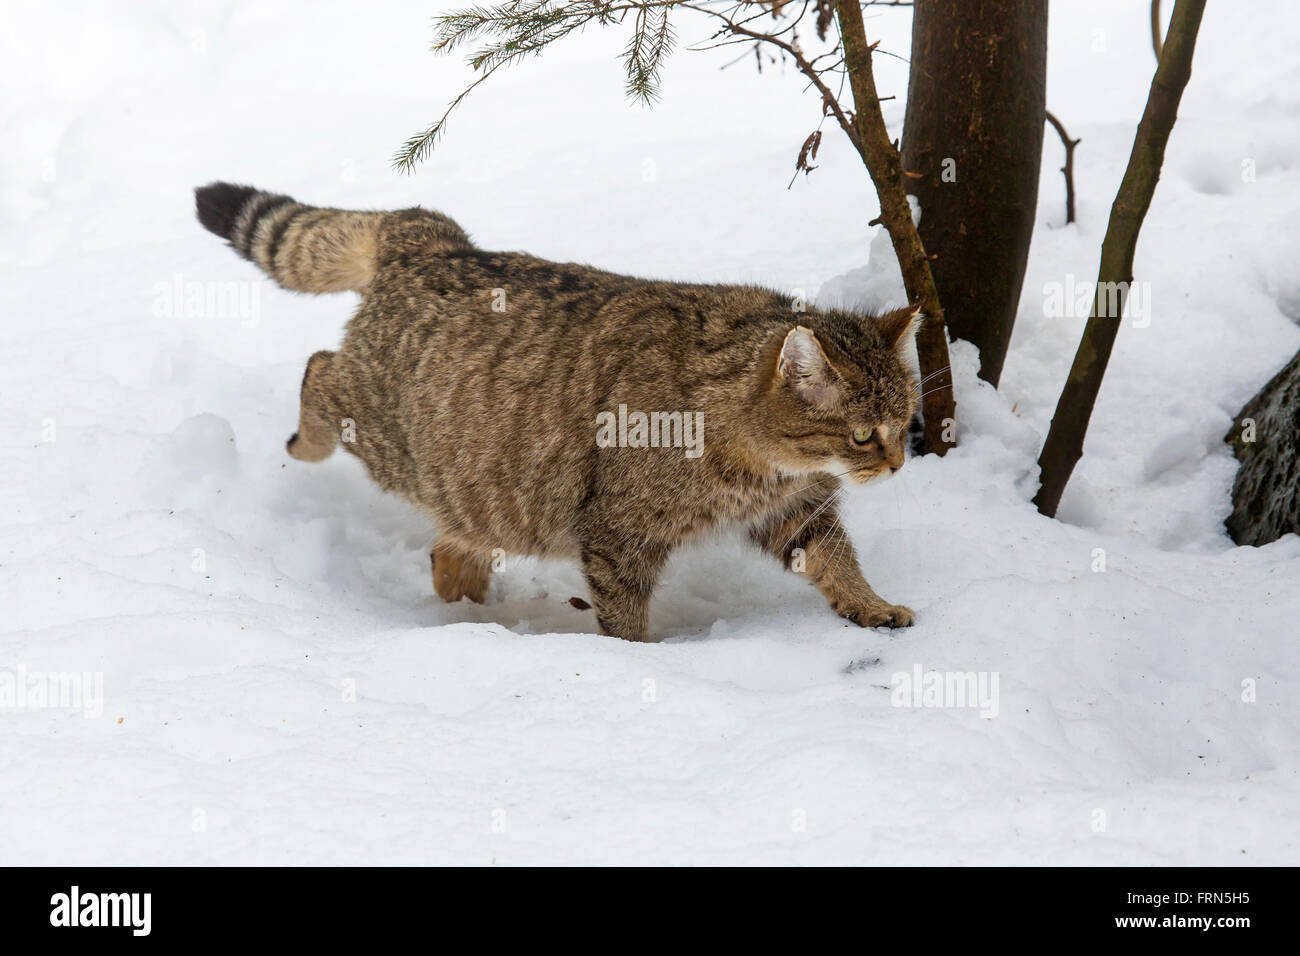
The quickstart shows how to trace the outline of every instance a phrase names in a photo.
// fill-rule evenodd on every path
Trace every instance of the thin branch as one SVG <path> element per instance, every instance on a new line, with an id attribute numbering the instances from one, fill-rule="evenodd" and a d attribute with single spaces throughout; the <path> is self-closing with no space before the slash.
<path id="1" fill-rule="evenodd" d="M 1080 143 L 1082 139 L 1071 139 L 1061 121 L 1049 110 L 1045 113 L 1047 121 L 1053 126 L 1061 140 L 1065 150 L 1065 158 L 1064 165 L 1060 168 L 1065 180 L 1066 192 L 1066 224 L 1075 222 L 1075 195 L 1073 175 L 1073 156 L 1075 147 Z"/>
<path id="2" fill-rule="evenodd" d="M 1148 99 L 1136 132 L 1129 161 L 1112 207 L 1103 243 L 1093 306 L 1039 457 L 1041 485 L 1033 501 L 1042 515 L 1054 517 L 1073 469 L 1082 455 L 1088 424 L 1117 335 L 1133 273 L 1137 239 L 1154 194 L 1182 94 L 1190 77 L 1194 48 L 1206 0 L 1176 0 L 1167 40 L 1151 84 Z"/>
<path id="3" fill-rule="evenodd" d="M 788 4 L 742 0 L 715 7 L 707 0 L 575 0 L 505 0 L 495 6 L 456 10 L 436 18 L 434 52 L 447 53 L 485 36 L 504 35 L 469 56 L 469 65 L 476 71 L 486 71 L 452 101 L 437 122 L 406 142 L 394 157 L 395 166 L 410 173 L 427 156 L 442 133 L 449 115 L 459 106 L 468 92 L 502 66 L 541 52 L 553 42 L 592 23 L 606 25 L 623 22 L 633 13 L 633 36 L 622 53 L 627 65 L 629 95 L 647 102 L 656 97 L 659 69 L 675 42 L 669 19 L 670 9 L 680 7 L 721 21 L 714 43 L 690 49 L 710 49 L 752 40 L 761 59 L 758 44 L 768 44 L 790 58 L 823 98 L 824 111 L 834 116 L 851 140 L 856 136 L 854 124 L 821 76 L 838 71 L 839 63 L 824 68 L 821 59 L 835 55 L 836 49 L 808 58 L 799 47 L 797 28 L 816 6 L 818 30 L 822 32 L 822 19 L 834 0 L 803 0 L 795 14 L 783 13 Z M 779 28 L 767 33 L 749 26 L 765 17 L 779 21 Z M 910 6 L 910 3 L 870 2 L 865 5 Z"/>
<path id="4" fill-rule="evenodd" d="M 452 101 L 438 120 L 423 132 L 411 138 L 398 150 L 393 159 L 394 165 L 403 172 L 412 173 L 417 165 L 425 159 L 444 131 L 446 122 L 450 114 L 471 91 L 486 80 L 507 61 L 502 61 L 494 65 L 477 78 Z"/>
<path id="5" fill-rule="evenodd" d="M 685 5 L 679 0 L 625 0 L 619 4 L 603 0 L 507 0 L 495 7 L 454 11 L 436 18 L 434 52 L 447 53 L 485 34 L 504 33 L 506 38 L 481 48 L 469 57 L 469 66 L 482 74 L 455 98 L 435 123 L 406 142 L 393 158 L 395 167 L 411 173 L 432 149 L 444 130 L 448 117 L 472 90 L 503 66 L 541 52 L 556 41 L 594 22 L 607 26 L 631 10 L 642 16 L 653 10 L 661 16 L 648 47 L 641 44 L 642 31 L 637 31 L 632 47 L 625 51 L 629 73 L 629 92 L 646 99 L 653 98 L 659 68 L 674 39 L 667 22 L 668 8 Z"/>
<path id="6" fill-rule="evenodd" d="M 829 110 L 865 161 L 866 157 L 860 144 L 856 127 L 840 106 L 837 98 L 823 80 L 820 72 L 814 68 L 799 50 L 790 44 L 770 34 L 765 34 L 751 30 L 741 24 L 729 22 L 723 14 L 688 4 L 683 5 L 723 20 L 726 24 L 725 29 L 749 38 L 776 46 L 792 58 L 800 72 L 804 74 L 822 96 L 824 110 Z"/>
<path id="7" fill-rule="evenodd" d="M 1159 61 L 1163 48 L 1161 6 L 1160 0 L 1151 0 L 1151 34 L 1152 44 L 1156 59 Z"/>

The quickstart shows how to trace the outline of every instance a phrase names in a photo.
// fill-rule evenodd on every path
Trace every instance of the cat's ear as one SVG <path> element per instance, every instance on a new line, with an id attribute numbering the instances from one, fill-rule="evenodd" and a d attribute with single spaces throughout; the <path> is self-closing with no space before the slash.
<path id="1" fill-rule="evenodd" d="M 905 353 L 913 343 L 916 335 L 925 317 L 918 305 L 912 305 L 896 310 L 879 317 L 875 322 L 887 344 L 900 353 Z"/>
<path id="2" fill-rule="evenodd" d="M 801 399 L 815 405 L 823 406 L 829 404 L 836 394 L 835 376 L 832 368 L 814 333 L 806 327 L 796 325 L 785 337 L 777 364 L 778 375 L 790 386 Z"/>

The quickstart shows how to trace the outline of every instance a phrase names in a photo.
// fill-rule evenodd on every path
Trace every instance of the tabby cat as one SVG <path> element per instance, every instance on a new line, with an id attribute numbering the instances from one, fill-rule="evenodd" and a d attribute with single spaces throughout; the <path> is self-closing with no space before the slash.
<path id="1" fill-rule="evenodd" d="M 911 307 L 875 317 L 842 310 L 794 310 L 789 297 L 760 288 L 644 280 L 475 246 L 454 220 L 433 211 L 361 212 L 316 208 L 245 186 L 218 182 L 195 190 L 198 220 L 288 290 L 317 293 L 354 290 L 362 296 L 339 349 L 311 355 L 301 384 L 299 427 L 286 446 L 299 461 L 323 461 L 339 443 L 364 462 L 375 482 L 431 513 L 441 534 L 431 553 L 434 590 L 445 600 L 485 600 L 494 553 L 575 558 L 581 562 L 602 633 L 647 641 L 650 596 L 674 546 L 696 535 L 727 526 L 744 528 L 753 542 L 808 578 L 840 615 L 862 626 L 911 626 L 914 612 L 881 599 L 867 583 L 836 513 L 840 477 L 862 482 L 900 468 L 918 390 L 905 360 L 921 316 Z"/>

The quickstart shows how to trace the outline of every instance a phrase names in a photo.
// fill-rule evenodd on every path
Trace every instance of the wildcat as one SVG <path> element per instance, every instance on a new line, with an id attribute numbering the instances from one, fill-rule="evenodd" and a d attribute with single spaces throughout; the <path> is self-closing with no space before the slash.
<path id="1" fill-rule="evenodd" d="M 817 587 L 838 614 L 862 626 L 910 626 L 914 612 L 881 599 L 866 582 L 836 511 L 840 476 L 862 482 L 900 468 L 918 390 L 905 361 L 921 315 L 911 307 L 875 317 L 842 310 L 794 310 L 788 297 L 760 288 L 644 280 L 515 253 L 481 251 L 453 220 L 433 211 L 357 212 L 312 207 L 246 186 L 218 182 L 195 190 L 198 220 L 288 290 L 317 293 L 354 290 L 363 297 L 338 350 L 313 353 L 302 378 L 298 431 L 288 440 L 288 454 L 301 461 L 320 462 L 340 444 L 363 461 L 375 482 L 433 514 L 441 534 L 431 554 L 434 589 L 446 601 L 485 599 L 494 552 L 579 559 L 603 634 L 648 641 L 647 608 L 658 578 L 674 546 L 710 529 L 734 525 Z M 694 456 L 675 432 L 697 422 Z M 647 442 L 646 413 L 659 431 Z"/>

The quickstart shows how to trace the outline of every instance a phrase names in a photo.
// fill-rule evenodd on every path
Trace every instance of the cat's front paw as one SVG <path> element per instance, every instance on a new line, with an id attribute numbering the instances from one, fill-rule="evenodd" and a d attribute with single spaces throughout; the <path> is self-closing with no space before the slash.
<path id="1" fill-rule="evenodd" d="M 896 628 L 913 626 L 915 619 L 915 614 L 911 609 L 900 605 L 882 604 L 876 605 L 848 606 L 838 606 L 834 608 L 839 615 L 863 627 L 883 627 Z"/>

